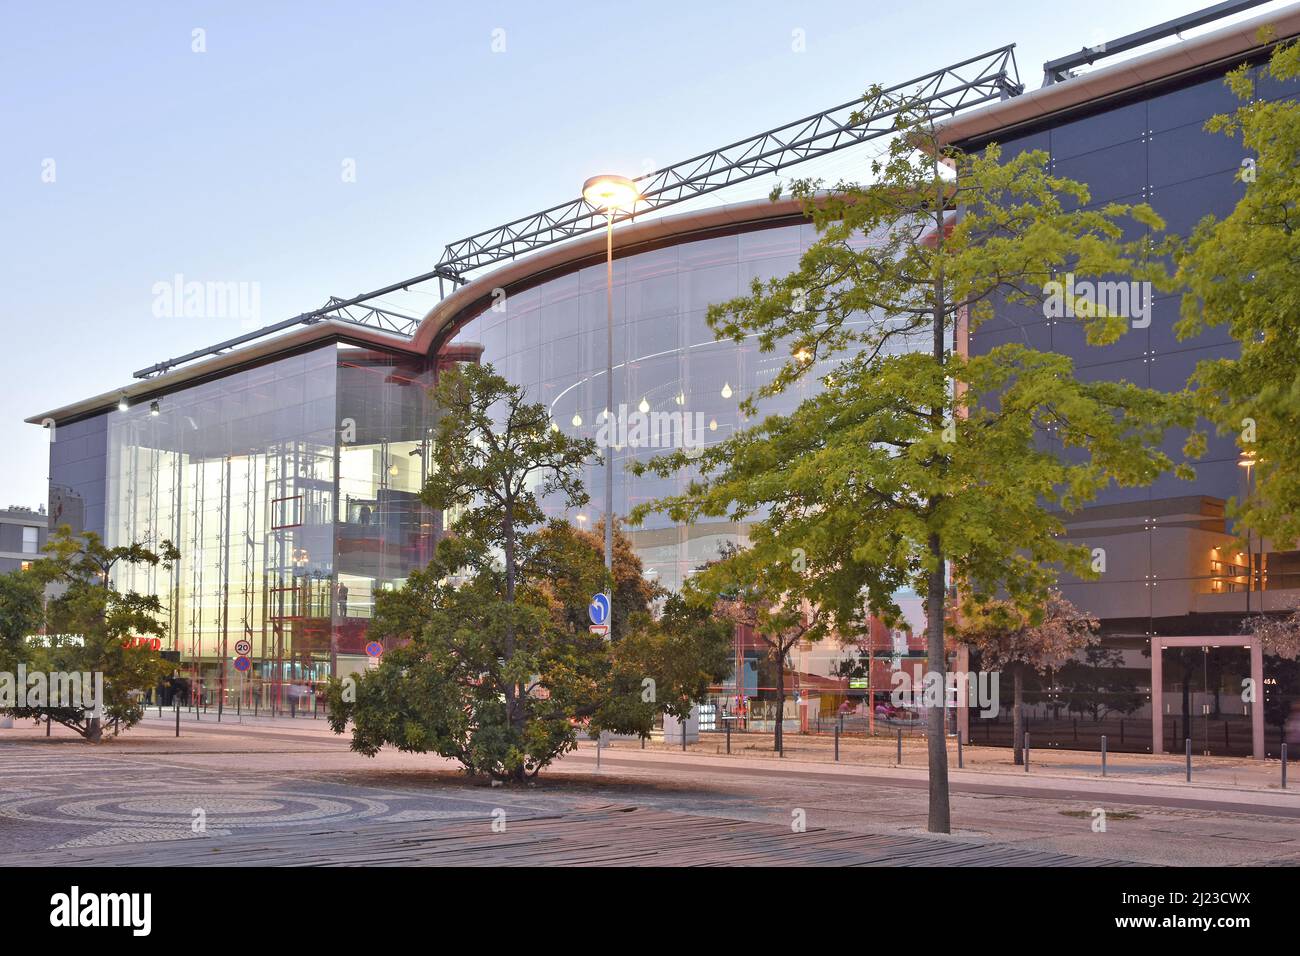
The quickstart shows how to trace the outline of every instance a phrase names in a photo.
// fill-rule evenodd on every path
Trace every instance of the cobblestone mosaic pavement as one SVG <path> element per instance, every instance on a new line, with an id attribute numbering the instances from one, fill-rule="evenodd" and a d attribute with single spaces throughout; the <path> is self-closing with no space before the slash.
<path id="1" fill-rule="evenodd" d="M 389 790 L 318 780 L 299 773 L 277 778 L 262 772 L 243 772 L 182 766 L 162 758 L 70 754 L 66 748 L 8 747 L 0 751 L 0 836 L 9 851 L 37 854 L 46 849 L 153 842 L 227 836 L 254 831 L 283 833 L 295 828 L 326 828 L 372 823 L 407 823 L 415 821 L 486 819 L 501 800 L 477 800 L 458 793 L 442 794 Z M 511 812 L 525 817 L 537 810 L 514 803 Z"/>

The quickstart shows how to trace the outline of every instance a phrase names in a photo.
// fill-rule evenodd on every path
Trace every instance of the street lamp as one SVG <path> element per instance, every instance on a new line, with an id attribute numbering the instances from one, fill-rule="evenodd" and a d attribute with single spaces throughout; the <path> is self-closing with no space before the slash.
<path id="1" fill-rule="evenodd" d="M 1253 586 L 1254 564 L 1253 545 L 1249 527 L 1247 527 L 1246 543 L 1247 547 L 1247 570 L 1246 613 L 1248 617 L 1251 612 L 1251 591 Z M 1246 496 L 1249 501 L 1252 490 L 1253 467 L 1256 463 L 1256 456 L 1254 451 L 1249 452 L 1243 452 L 1238 461 L 1238 466 L 1246 469 Z M 1261 595 L 1261 612 L 1263 609 L 1263 601 Z M 1261 543 L 1261 562 L 1262 560 L 1262 541 Z"/>
<path id="2" fill-rule="evenodd" d="M 607 365 L 606 434 L 610 434 L 614 392 L 613 387 L 613 301 L 612 297 L 613 223 L 615 214 L 620 211 L 631 211 L 641 197 L 635 183 L 626 177 L 610 174 L 603 174 L 586 179 L 582 191 L 583 198 L 592 206 L 604 212 L 607 222 Z M 605 451 L 605 564 L 611 601 L 613 586 L 613 465 L 612 442 L 607 441 Z"/>

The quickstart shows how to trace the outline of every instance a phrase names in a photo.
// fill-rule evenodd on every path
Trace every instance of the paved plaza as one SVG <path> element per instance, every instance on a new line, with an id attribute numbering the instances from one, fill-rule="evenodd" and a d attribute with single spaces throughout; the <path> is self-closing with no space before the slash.
<path id="1" fill-rule="evenodd" d="M 922 768 L 850 764 L 621 746 L 603 752 L 599 768 L 589 743 L 528 785 L 491 787 L 472 783 L 439 757 L 384 752 L 374 759 L 355 754 L 319 720 L 222 721 L 188 718 L 178 739 L 171 721 L 154 717 L 118 739 L 91 747 L 56 728 L 51 738 L 28 724 L 0 732 L 0 865 L 387 865 L 672 864 L 935 865 L 1300 864 L 1300 794 L 1291 791 L 1174 784 L 1164 775 L 1135 773 L 1115 780 L 1048 764 L 1029 774 L 967 769 L 952 772 L 954 834 L 939 837 L 924 833 L 925 777 Z M 1094 829 L 1099 809 L 1107 819 L 1105 833 Z"/>

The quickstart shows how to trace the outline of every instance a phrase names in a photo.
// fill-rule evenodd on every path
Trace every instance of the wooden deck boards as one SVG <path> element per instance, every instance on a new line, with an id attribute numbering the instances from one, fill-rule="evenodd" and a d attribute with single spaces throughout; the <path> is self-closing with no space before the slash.
<path id="1" fill-rule="evenodd" d="M 1126 864 L 1002 845 L 963 842 L 917 835 L 862 834 L 814 828 L 798 834 L 781 825 L 682 814 L 646 808 L 601 806 L 569 813 L 510 818 L 505 833 L 493 833 L 490 818 L 479 821 L 422 821 L 324 829 L 265 830 L 231 836 L 107 847 L 57 849 L 0 861 L 6 865 L 115 866 L 640 866 L 1110 866 Z"/>

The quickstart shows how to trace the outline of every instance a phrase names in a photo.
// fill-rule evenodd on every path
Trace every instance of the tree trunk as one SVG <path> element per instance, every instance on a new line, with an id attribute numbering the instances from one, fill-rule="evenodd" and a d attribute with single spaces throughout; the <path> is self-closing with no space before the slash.
<path id="1" fill-rule="evenodd" d="M 938 559 L 938 566 L 929 576 L 927 600 L 927 653 L 929 674 L 927 679 L 938 682 L 941 705 L 927 709 L 927 735 L 929 798 L 927 829 L 931 832 L 948 833 L 951 829 L 948 781 L 948 757 L 946 745 L 946 699 L 944 675 L 946 666 L 944 643 L 944 605 L 946 580 L 945 563 L 939 550 L 938 535 L 930 535 L 930 551 Z"/>
<path id="2" fill-rule="evenodd" d="M 1013 710 L 1013 741 L 1014 765 L 1023 765 L 1024 730 L 1023 711 L 1023 670 L 1025 666 L 1023 662 L 1018 662 L 1013 665 L 1013 681 L 1014 687 Z"/>
<path id="3" fill-rule="evenodd" d="M 102 737 L 102 720 L 99 718 L 88 718 L 86 725 L 85 739 L 92 742 L 99 742 Z"/>
<path id="4" fill-rule="evenodd" d="M 946 712 L 944 617 L 946 590 L 946 563 L 942 543 L 938 534 L 932 531 L 928 538 L 928 547 L 934 566 L 929 575 L 927 599 L 927 654 L 931 680 L 938 680 L 941 706 L 927 711 L 927 741 L 929 786 L 928 831 L 946 833 L 951 831 L 945 722 Z M 945 184 L 939 172 L 939 149 L 932 150 L 934 186 L 936 193 L 933 211 L 937 260 L 933 284 L 932 358 L 940 369 L 947 369 L 947 345 L 945 336 L 948 308 L 943 260 L 945 240 Z M 946 400 L 939 400 L 931 407 L 932 427 L 941 429 L 945 427 Z M 927 502 L 927 510 L 932 517 L 939 502 L 933 495 Z M 945 460 L 941 458 L 933 464 L 943 469 Z M 957 409 L 953 409 L 953 427 Z"/>
<path id="5" fill-rule="evenodd" d="M 776 672 L 775 685 L 777 700 L 777 713 L 774 734 L 774 751 L 780 753 L 783 748 L 783 721 L 785 693 L 784 688 L 784 652 L 779 644 L 776 647 Z"/>

